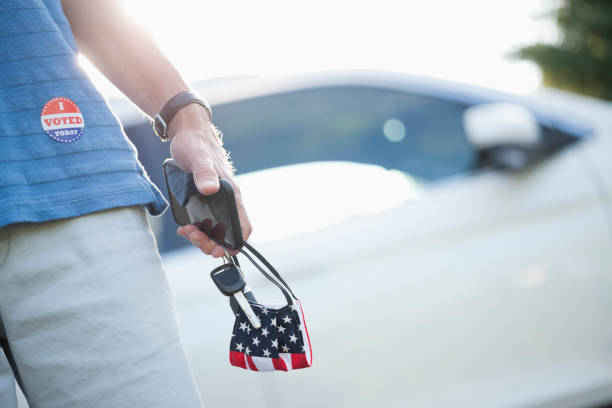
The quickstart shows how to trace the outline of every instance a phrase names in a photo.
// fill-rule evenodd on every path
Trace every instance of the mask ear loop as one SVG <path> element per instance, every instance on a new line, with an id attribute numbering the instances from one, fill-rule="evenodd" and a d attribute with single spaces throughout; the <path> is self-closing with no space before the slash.
<path id="1" fill-rule="evenodd" d="M 245 241 L 244 246 L 256 257 L 257 257 L 270 272 L 278 282 L 281 285 L 289 292 L 294 299 L 298 299 L 293 293 L 290 287 L 274 267 L 257 251 L 249 244 Z M 262 269 L 258 264 L 244 249 L 240 249 L 240 252 L 244 255 L 263 273 L 264 273 Z"/>
<path id="2" fill-rule="evenodd" d="M 240 251 L 267 279 L 280 289 L 284 296 L 287 301 L 288 305 L 294 305 L 294 299 L 297 300 L 297 299 L 293 294 L 290 289 L 277 280 L 274 276 L 267 272 L 246 252 L 241 249 Z"/>
<path id="3" fill-rule="evenodd" d="M 263 262 L 266 267 L 270 270 L 271 274 L 267 272 L 246 252 L 242 249 L 239 250 L 242 254 L 246 256 L 251 262 L 263 275 L 280 289 L 290 306 L 294 304 L 293 299 L 297 299 L 286 283 L 274 268 L 256 251 L 249 245 L 245 243 L 250 250 Z M 244 275 L 237 261 L 237 257 L 232 257 L 224 246 L 223 248 L 224 254 L 223 261 L 223 265 L 229 264 L 231 265 L 235 265 L 243 276 L 244 278 Z M 236 262 L 233 262 L 235 258 Z"/>

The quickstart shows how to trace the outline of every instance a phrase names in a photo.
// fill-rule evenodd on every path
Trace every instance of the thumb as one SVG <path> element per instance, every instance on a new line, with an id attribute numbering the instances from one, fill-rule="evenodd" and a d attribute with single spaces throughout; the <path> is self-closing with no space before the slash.
<path id="1" fill-rule="evenodd" d="M 195 185 L 199 192 L 204 195 L 211 195 L 217 192 L 220 187 L 217 173 L 214 168 L 212 160 L 209 158 L 203 158 L 194 164 L 192 171 Z"/>

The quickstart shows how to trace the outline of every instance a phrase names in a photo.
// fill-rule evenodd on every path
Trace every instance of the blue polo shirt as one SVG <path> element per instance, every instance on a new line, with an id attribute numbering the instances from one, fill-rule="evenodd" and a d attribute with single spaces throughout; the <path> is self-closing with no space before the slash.
<path id="1" fill-rule="evenodd" d="M 162 213 L 167 205 L 159 190 L 152 184 L 138 161 L 134 147 L 127 139 L 117 119 L 110 110 L 108 104 L 92 84 L 77 62 L 77 48 L 68 22 L 63 13 L 60 0 L 9 0 L 0 2 L 0 121 L 0 139 L 2 154 L 0 158 L 0 226 L 22 222 L 37 222 L 72 217 L 116 207 L 145 204 L 153 215 Z"/>

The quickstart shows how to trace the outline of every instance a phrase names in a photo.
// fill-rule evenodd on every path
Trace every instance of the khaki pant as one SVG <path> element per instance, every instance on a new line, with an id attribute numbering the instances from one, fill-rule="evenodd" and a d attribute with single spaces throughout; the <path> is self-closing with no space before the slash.
<path id="1" fill-rule="evenodd" d="M 110 210 L 71 219 L 35 224 L 19 224 L 0 229 L 0 341 L 9 359 L 0 352 L 0 408 L 15 408 L 15 380 L 7 360 L 12 361 L 20 384 L 31 408 L 88 408 L 92 407 L 117 408 L 153 408 L 160 407 L 200 408 L 202 404 L 179 340 L 175 312 L 165 275 L 143 210 L 140 206 Z"/>

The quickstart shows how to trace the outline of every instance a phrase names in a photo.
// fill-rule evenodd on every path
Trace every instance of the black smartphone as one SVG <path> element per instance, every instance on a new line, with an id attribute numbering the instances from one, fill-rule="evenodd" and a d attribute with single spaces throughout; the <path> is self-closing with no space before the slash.
<path id="1" fill-rule="evenodd" d="M 195 185 L 191 174 L 183 172 L 172 159 L 167 159 L 163 165 L 165 179 L 168 191 L 171 209 L 175 222 L 180 225 L 194 224 L 210 237 L 215 242 L 229 249 L 239 250 L 243 245 L 242 234 L 233 187 L 229 181 L 222 178 L 219 179 L 220 189 L 215 194 L 207 196 L 200 194 Z"/>

